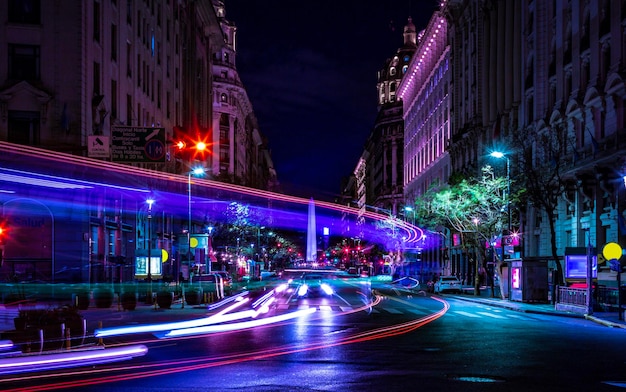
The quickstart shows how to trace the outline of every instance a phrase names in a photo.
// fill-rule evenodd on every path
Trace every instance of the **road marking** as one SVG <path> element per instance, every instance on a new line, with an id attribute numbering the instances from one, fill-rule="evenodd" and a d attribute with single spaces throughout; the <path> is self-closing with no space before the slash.
<path id="1" fill-rule="evenodd" d="M 454 311 L 454 313 L 458 313 L 457 314 L 473 318 L 480 318 L 480 316 L 470 313 L 462 311 Z"/>
<path id="2" fill-rule="evenodd" d="M 525 316 L 521 315 L 514 314 L 511 314 L 507 315 L 508 317 L 517 319 L 521 319 L 528 320 L 529 318 Z"/>
<path id="3" fill-rule="evenodd" d="M 419 315 L 430 314 L 430 312 L 428 312 L 418 309 L 410 308 L 406 311 Z"/>
<path id="4" fill-rule="evenodd" d="M 319 305 L 319 310 L 322 311 L 331 311 L 333 310 L 331 306 L 327 305 Z"/>
<path id="5" fill-rule="evenodd" d="M 506 319 L 506 317 L 490 313 L 484 312 L 477 312 L 478 314 L 498 319 Z"/>

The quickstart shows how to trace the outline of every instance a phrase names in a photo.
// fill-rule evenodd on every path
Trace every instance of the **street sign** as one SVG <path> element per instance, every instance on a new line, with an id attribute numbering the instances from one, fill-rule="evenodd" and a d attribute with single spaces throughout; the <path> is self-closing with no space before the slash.
<path id="1" fill-rule="evenodd" d="M 165 138 L 165 128 L 143 127 L 132 127 L 116 126 L 112 128 L 112 162 L 131 162 L 160 163 L 165 162 L 166 151 Z"/>
<path id="2" fill-rule="evenodd" d="M 88 138 L 88 156 L 91 158 L 109 158 L 110 156 L 109 137 L 100 135 L 89 135 Z"/>
<path id="3" fill-rule="evenodd" d="M 609 261 L 610 266 L 610 270 L 613 271 L 620 271 L 620 263 L 618 260 L 614 259 L 613 259 Z"/>

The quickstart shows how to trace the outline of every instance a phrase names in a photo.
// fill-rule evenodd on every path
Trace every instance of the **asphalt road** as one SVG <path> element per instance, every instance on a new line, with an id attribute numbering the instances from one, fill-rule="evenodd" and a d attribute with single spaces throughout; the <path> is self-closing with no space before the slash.
<path id="1" fill-rule="evenodd" d="M 154 339 L 153 335 L 145 334 L 122 339 L 110 339 L 109 344 L 140 341 L 149 346 L 148 355 L 122 363 L 44 374 L 20 376 L 10 380 L 0 380 L 1 390 L 158 391 L 230 391 L 409 391 L 418 390 L 449 391 L 616 391 L 626 384 L 626 330 L 605 327 L 583 319 L 517 312 L 459 300 L 444 296 L 434 297 L 378 288 L 377 305 L 370 309 L 359 305 L 359 294 L 353 290 L 330 298 L 286 299 L 261 319 L 299 309 L 315 308 L 316 312 L 300 318 L 238 331 L 221 332 L 185 339 Z"/>

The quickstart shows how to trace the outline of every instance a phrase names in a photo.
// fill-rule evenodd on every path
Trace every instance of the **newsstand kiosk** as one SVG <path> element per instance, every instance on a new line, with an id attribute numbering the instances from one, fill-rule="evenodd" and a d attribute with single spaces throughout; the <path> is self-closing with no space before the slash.
<path id="1" fill-rule="evenodd" d="M 543 261 L 539 261 L 518 259 L 509 259 L 510 267 L 510 298 L 512 301 L 531 302 L 548 302 L 548 271 L 547 262 Z"/>

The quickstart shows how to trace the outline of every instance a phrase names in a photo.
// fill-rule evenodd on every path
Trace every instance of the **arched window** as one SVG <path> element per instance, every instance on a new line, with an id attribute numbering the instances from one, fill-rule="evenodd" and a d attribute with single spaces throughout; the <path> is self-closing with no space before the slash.
<path id="1" fill-rule="evenodd" d="M 228 97 L 226 93 L 222 93 L 220 97 L 220 101 L 226 103 L 228 101 Z"/>

